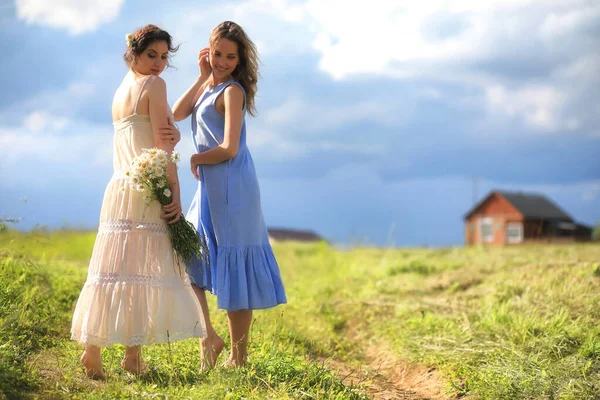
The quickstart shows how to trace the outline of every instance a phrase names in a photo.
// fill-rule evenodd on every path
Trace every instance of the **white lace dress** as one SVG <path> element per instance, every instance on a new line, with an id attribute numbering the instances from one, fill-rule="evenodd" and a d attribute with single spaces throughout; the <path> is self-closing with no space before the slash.
<path id="1" fill-rule="evenodd" d="M 206 329 L 201 307 L 194 293 L 184 267 L 177 262 L 169 239 L 166 222 L 161 219 L 161 205 L 155 200 L 147 207 L 142 194 L 133 189 L 124 175 L 133 158 L 140 154 L 143 148 L 154 147 L 153 135 L 149 116 L 134 114 L 114 123 L 114 173 L 105 191 L 98 232 L 89 266 L 87 278 L 76 305 L 72 321 L 71 338 L 81 343 L 90 344 L 102 347 L 117 343 L 129 346 L 171 341 L 192 337 L 206 337 Z"/>

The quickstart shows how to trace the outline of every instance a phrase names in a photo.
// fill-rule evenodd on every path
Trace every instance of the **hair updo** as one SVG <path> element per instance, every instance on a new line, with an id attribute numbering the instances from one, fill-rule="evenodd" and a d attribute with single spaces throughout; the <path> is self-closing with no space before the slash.
<path id="1" fill-rule="evenodd" d="M 132 34 L 126 35 L 127 48 L 124 56 L 124 60 L 129 67 L 135 62 L 136 57 L 138 57 L 145 51 L 148 46 L 157 41 L 164 41 L 167 43 L 169 54 L 169 58 L 172 53 L 174 53 L 179 49 L 179 45 L 175 46 L 172 45 L 173 40 L 171 35 L 167 32 L 152 24 L 149 24 L 137 30 Z M 166 66 L 170 66 L 169 62 Z"/>

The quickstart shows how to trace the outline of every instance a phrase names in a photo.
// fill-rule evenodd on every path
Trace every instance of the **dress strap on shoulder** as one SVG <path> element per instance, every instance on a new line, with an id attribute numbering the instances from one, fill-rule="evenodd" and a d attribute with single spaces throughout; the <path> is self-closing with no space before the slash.
<path id="1" fill-rule="evenodd" d="M 134 114 L 137 114 L 137 110 L 139 101 L 141 97 L 143 90 L 147 82 L 152 76 L 152 74 L 145 79 L 140 88 L 140 90 L 136 101 L 134 110 Z"/>

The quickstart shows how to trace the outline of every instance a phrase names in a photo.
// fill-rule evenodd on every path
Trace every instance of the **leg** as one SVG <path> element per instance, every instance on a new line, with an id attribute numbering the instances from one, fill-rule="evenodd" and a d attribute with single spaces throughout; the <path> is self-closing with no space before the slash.
<path id="1" fill-rule="evenodd" d="M 214 367 L 218 358 L 224 347 L 224 342 L 222 338 L 218 336 L 211 323 L 208 305 L 205 290 L 200 288 L 192 283 L 193 289 L 200 303 L 205 320 L 207 331 L 207 337 L 200 339 L 201 357 L 201 372 L 205 371 Z"/>
<path id="2" fill-rule="evenodd" d="M 252 310 L 239 310 L 235 311 L 228 311 L 228 318 L 231 341 L 231 354 L 225 365 L 227 366 L 240 367 L 245 365 L 247 361 L 247 349 L 249 332 L 252 320 Z"/>
<path id="3" fill-rule="evenodd" d="M 103 369 L 102 362 L 101 352 L 99 347 L 93 345 L 87 344 L 85 349 L 80 359 L 80 361 L 84 368 L 86 376 L 87 376 L 93 379 L 102 380 L 106 380 L 106 375 Z"/>
<path id="4" fill-rule="evenodd" d="M 142 358 L 141 352 L 142 346 L 133 346 L 129 347 L 126 347 L 125 354 L 123 359 L 121 365 L 124 369 L 132 373 L 137 375 L 142 374 L 146 371 L 146 365 Z"/>

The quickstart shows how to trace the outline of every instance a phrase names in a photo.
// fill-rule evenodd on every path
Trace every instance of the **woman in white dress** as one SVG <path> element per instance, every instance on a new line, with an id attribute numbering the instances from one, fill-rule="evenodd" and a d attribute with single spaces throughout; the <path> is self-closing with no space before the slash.
<path id="1" fill-rule="evenodd" d="M 115 94 L 112 106 L 114 133 L 113 175 L 105 191 L 98 232 L 89 266 L 87 279 L 80 295 L 74 312 L 71 331 L 72 339 L 87 345 L 80 359 L 87 376 L 97 379 L 105 379 L 100 348 L 117 343 L 127 346 L 121 366 L 134 374 L 144 373 L 145 367 L 141 355 L 141 346 L 193 337 L 206 337 L 206 328 L 202 311 L 183 266 L 177 261 L 168 235 L 167 224 L 176 222 L 181 217 L 180 190 L 175 164 L 168 165 L 169 185 L 174 201 L 163 208 L 155 199 L 148 205 L 143 194 L 135 191 L 125 174 L 133 159 L 142 153 L 142 149 L 156 147 L 171 153 L 179 137 L 179 131 L 172 125 L 172 116 L 167 100 L 166 83 L 159 76 L 168 64 L 169 55 L 176 50 L 168 33 L 153 25 L 147 25 L 128 37 L 125 58 L 129 70 Z"/>

